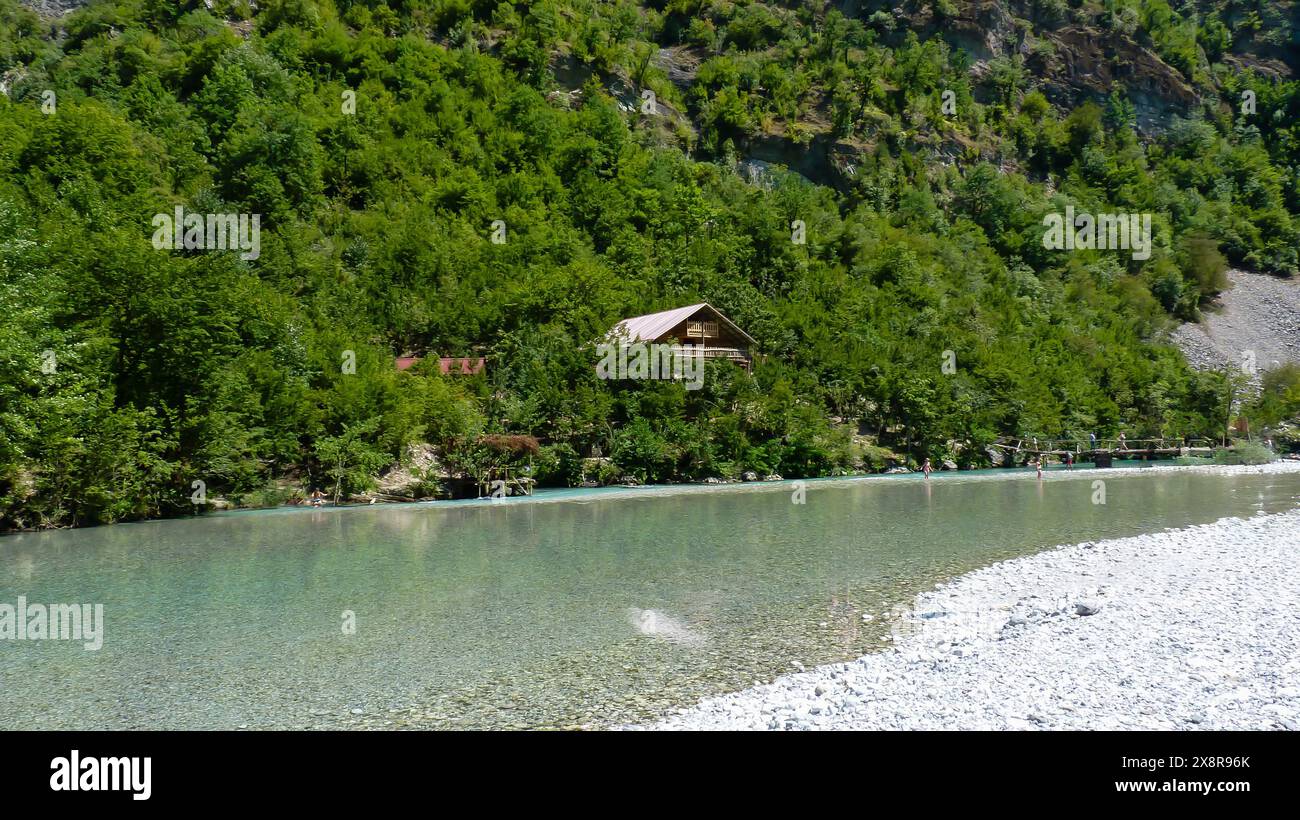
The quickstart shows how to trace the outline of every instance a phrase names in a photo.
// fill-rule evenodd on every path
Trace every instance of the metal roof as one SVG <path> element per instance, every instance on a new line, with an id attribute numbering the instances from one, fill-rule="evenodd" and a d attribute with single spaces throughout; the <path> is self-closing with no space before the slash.
<path id="1" fill-rule="evenodd" d="M 656 340 L 703 308 L 707 308 L 715 317 L 752 344 L 755 340 L 708 303 L 696 304 L 622 320 L 611 331 L 612 335 L 626 338 L 633 342 L 648 342 Z"/>

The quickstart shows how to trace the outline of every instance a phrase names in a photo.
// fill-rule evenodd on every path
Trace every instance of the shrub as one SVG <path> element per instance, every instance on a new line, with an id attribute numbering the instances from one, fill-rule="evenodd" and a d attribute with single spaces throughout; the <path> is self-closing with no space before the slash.
<path id="1" fill-rule="evenodd" d="M 535 477 L 539 484 L 546 486 L 574 486 L 581 482 L 582 468 L 582 460 L 574 448 L 566 443 L 542 446 L 537 459 Z"/>
<path id="2" fill-rule="evenodd" d="M 1218 242 L 1205 236 L 1189 236 L 1182 241 L 1182 252 L 1183 268 L 1188 279 L 1196 284 L 1202 297 L 1212 296 L 1226 289 L 1228 285 L 1226 273 L 1228 266 L 1227 260 L 1219 250 Z"/>
<path id="3" fill-rule="evenodd" d="M 281 506 L 287 503 L 299 494 L 297 490 L 286 487 L 273 485 L 241 495 L 231 497 L 231 501 L 240 507 L 257 508 L 269 508 Z"/>
<path id="4" fill-rule="evenodd" d="M 1214 463 L 1224 465 L 1253 465 L 1270 463 L 1274 458 L 1273 454 L 1261 444 L 1254 442 L 1242 442 L 1238 441 L 1232 448 L 1217 448 L 1214 455 Z"/>

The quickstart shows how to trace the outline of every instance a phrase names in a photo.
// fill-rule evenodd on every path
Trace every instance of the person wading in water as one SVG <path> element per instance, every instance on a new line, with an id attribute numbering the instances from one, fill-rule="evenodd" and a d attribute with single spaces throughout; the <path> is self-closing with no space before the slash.
<path id="1" fill-rule="evenodd" d="M 926 480 L 928 480 L 930 476 L 932 469 L 931 463 L 929 457 L 924 462 L 922 469 Z"/>

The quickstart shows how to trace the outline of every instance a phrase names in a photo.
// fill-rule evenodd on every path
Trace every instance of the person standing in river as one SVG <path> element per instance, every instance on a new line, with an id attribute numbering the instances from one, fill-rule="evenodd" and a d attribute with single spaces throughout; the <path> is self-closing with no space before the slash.
<path id="1" fill-rule="evenodd" d="M 930 476 L 932 469 L 931 463 L 929 458 L 926 458 L 922 467 L 922 471 L 926 480 L 928 480 Z"/>

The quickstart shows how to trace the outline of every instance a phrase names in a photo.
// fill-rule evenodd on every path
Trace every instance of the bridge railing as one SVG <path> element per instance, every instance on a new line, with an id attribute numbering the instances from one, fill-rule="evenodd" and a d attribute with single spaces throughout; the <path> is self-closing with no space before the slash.
<path id="1" fill-rule="evenodd" d="M 994 446 L 1034 453 L 1048 453 L 1064 451 L 1072 451 L 1078 453 L 1096 451 L 1164 450 L 1190 448 L 1210 448 L 1218 446 L 1218 442 L 1207 438 L 1164 437 L 1166 438 L 1118 439 L 1035 439 L 1031 438 L 999 439 Z"/>

